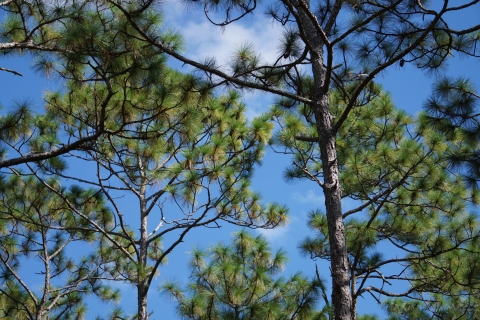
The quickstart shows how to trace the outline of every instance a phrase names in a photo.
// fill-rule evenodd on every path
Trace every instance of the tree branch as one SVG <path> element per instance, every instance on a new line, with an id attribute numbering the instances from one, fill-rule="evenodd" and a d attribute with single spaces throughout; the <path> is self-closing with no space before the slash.
<path id="1" fill-rule="evenodd" d="M 16 71 L 9 69 L 0 67 L 0 71 L 3 71 L 13 73 L 15 75 L 22 76 L 23 78 L 23 74 L 20 73 Z"/>

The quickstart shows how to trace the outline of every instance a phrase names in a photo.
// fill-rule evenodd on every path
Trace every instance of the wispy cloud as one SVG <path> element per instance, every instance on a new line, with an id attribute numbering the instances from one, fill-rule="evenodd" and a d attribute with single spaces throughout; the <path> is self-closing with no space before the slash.
<path id="1" fill-rule="evenodd" d="M 301 203 L 312 204 L 317 204 L 322 205 L 325 203 L 325 199 L 322 193 L 320 192 L 314 192 L 313 190 L 309 190 L 305 193 L 303 193 L 297 192 L 293 193 L 292 198 L 296 201 Z"/>
<path id="2" fill-rule="evenodd" d="M 214 57 L 219 64 L 225 66 L 231 59 L 236 49 L 247 43 L 252 45 L 255 51 L 261 54 L 262 61 L 273 62 L 280 55 L 278 52 L 278 41 L 283 30 L 276 24 L 265 24 L 265 17 L 262 15 L 252 15 L 247 19 L 234 23 L 223 28 L 214 25 L 207 20 L 203 15 L 203 10 L 197 8 L 189 10 L 177 2 L 167 1 L 163 6 L 169 27 L 174 29 L 180 33 L 185 40 L 187 56 L 191 57 L 197 60 Z"/>
<path id="3" fill-rule="evenodd" d="M 276 242 L 274 243 L 282 242 L 285 238 L 286 235 L 290 234 L 289 230 L 291 225 L 292 224 L 288 224 L 288 225 L 271 229 L 257 229 L 258 233 L 262 235 L 271 243 Z"/>
<path id="4" fill-rule="evenodd" d="M 304 204 L 316 205 L 324 207 L 325 203 L 325 198 L 323 194 L 322 190 L 315 191 L 311 189 L 303 193 L 299 192 L 294 192 L 292 195 L 293 200 L 299 203 Z M 342 208 L 343 212 L 356 208 L 362 204 L 360 201 L 348 198 L 344 198 L 342 201 Z"/>
<path id="5" fill-rule="evenodd" d="M 262 30 L 257 27 L 253 24 L 249 26 L 239 24 L 235 24 L 228 26 L 223 30 L 206 21 L 199 23 L 188 23 L 181 32 L 185 38 L 187 44 L 188 52 L 199 58 L 215 57 L 218 62 L 223 65 L 229 62 L 234 54 L 242 45 L 251 44 L 255 52 L 261 52 L 260 58 L 264 61 L 273 62 L 278 54 L 276 49 L 277 33 L 273 27 L 266 27 Z"/>
<path id="6" fill-rule="evenodd" d="M 308 205 L 312 205 L 316 207 L 324 205 L 324 197 L 321 191 L 317 192 L 311 189 L 302 193 L 298 191 L 292 194 L 292 199 L 296 202 L 302 205 L 295 205 L 291 202 L 290 211 L 290 220 L 289 224 L 285 226 L 267 230 L 263 229 L 256 229 L 259 233 L 266 237 L 269 242 L 278 245 L 290 248 L 292 240 L 295 244 L 294 249 L 298 240 L 298 239 L 304 236 L 309 230 L 307 226 L 308 215 L 307 210 Z"/>
<path id="7" fill-rule="evenodd" d="M 216 62 L 223 70 L 229 72 L 228 67 L 237 49 L 243 45 L 250 44 L 255 52 L 259 54 L 261 62 L 272 64 L 281 55 L 278 51 L 278 43 L 282 33 L 282 27 L 278 24 L 265 24 L 265 17 L 261 14 L 251 15 L 241 20 L 222 28 L 214 25 L 205 18 L 202 8 L 188 7 L 178 1 L 166 0 L 163 8 L 168 28 L 173 29 L 181 35 L 185 43 L 185 55 L 194 60 L 202 60 L 214 58 Z M 243 91 L 242 96 L 247 108 L 246 116 L 250 120 L 268 110 L 273 101 L 272 95 L 250 91 Z M 191 70 L 188 65 L 181 68 L 186 71 Z"/>

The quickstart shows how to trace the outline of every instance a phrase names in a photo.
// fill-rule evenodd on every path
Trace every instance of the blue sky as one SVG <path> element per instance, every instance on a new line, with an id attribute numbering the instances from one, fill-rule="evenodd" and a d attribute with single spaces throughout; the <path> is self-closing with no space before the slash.
<path id="1" fill-rule="evenodd" d="M 282 30 L 269 22 L 265 23 L 265 18 L 260 10 L 242 22 L 229 26 L 224 29 L 211 25 L 200 10 L 186 10 L 181 3 L 169 0 L 164 3 L 166 26 L 174 29 L 184 36 L 185 44 L 185 52 L 188 57 L 198 59 L 215 56 L 220 65 L 226 65 L 236 47 L 246 42 L 252 43 L 265 61 L 274 61 L 277 56 L 277 41 Z M 290 208 L 290 223 L 285 227 L 274 230 L 256 231 L 262 233 L 270 242 L 274 250 L 283 247 L 289 253 L 290 261 L 285 271 L 285 276 L 301 271 L 312 277 L 315 270 L 315 262 L 299 255 L 297 248 L 299 242 L 307 235 L 311 234 L 306 225 L 306 218 L 309 211 L 323 207 L 324 200 L 320 189 L 314 184 L 306 181 L 287 185 L 282 177 L 282 172 L 291 161 L 288 156 L 276 154 L 268 150 L 262 166 L 257 169 L 253 182 L 253 188 L 262 194 L 265 202 L 277 202 L 285 204 Z M 149 309 L 153 311 L 152 319 L 176 319 L 172 304 L 157 292 L 158 284 L 167 279 L 174 279 L 185 283 L 188 272 L 187 263 L 190 251 L 194 245 L 206 248 L 220 241 L 229 242 L 231 233 L 238 229 L 231 226 L 225 226 L 220 229 L 200 229 L 190 233 L 182 244 L 175 249 L 169 257 L 168 265 L 161 268 L 159 276 L 154 283 L 149 294 Z M 54 81 L 39 77 L 30 70 L 31 62 L 28 56 L 15 59 L 0 57 L 0 67 L 13 69 L 24 74 L 24 78 L 0 71 L 0 104 L 7 110 L 13 100 L 30 100 L 41 110 L 43 92 L 56 88 L 59 84 Z M 434 77 L 428 77 L 411 65 L 407 64 L 402 68 L 394 66 L 376 80 L 392 95 L 395 105 L 413 115 L 420 111 L 422 103 L 429 94 Z M 455 57 L 449 63 L 448 74 L 454 76 L 470 76 L 479 87 L 480 84 L 480 60 Z M 248 108 L 247 117 L 251 118 L 267 110 L 272 101 L 272 96 L 259 92 L 246 92 L 243 96 Z M 135 288 L 122 283 L 114 285 L 122 290 L 123 296 L 121 306 L 133 313 L 136 303 L 134 297 Z M 462 27 L 479 18 L 480 14 L 480 6 L 476 5 L 475 9 L 455 18 L 454 26 Z M 383 313 L 372 298 L 366 297 L 359 301 L 358 313 Z M 322 274 L 329 280 L 328 265 L 324 262 L 318 262 Z M 170 60 L 172 66 L 185 71 L 190 69 Z M 355 205 L 346 199 L 344 208 Z M 100 307 L 108 309 L 112 306 Z M 91 309 L 98 308 L 91 305 Z"/>

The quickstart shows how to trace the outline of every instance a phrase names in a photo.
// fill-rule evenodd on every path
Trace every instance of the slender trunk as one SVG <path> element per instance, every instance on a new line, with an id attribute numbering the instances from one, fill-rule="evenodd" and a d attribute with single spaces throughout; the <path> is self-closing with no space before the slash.
<path id="1" fill-rule="evenodd" d="M 342 214 L 340 181 L 339 180 L 339 171 L 336 150 L 336 134 L 329 103 L 329 90 L 324 85 L 327 71 L 324 65 L 324 42 L 321 35 L 308 14 L 305 8 L 298 6 L 299 21 L 310 49 L 315 89 L 312 106 L 315 116 L 317 133 L 319 138 L 318 142 L 320 147 L 324 184 L 323 188 L 328 226 L 331 261 L 332 283 L 332 301 L 336 320 L 350 320 L 354 318 L 352 314 L 352 299 L 350 285 L 350 276 L 344 224 Z"/>
<path id="2" fill-rule="evenodd" d="M 142 281 L 137 284 L 137 294 L 138 314 L 138 320 L 147 320 L 147 299 L 148 287 L 144 281 Z"/>
<path id="3" fill-rule="evenodd" d="M 37 315 L 36 316 L 36 320 L 41 320 L 45 319 L 46 311 L 44 309 L 48 299 L 50 296 L 51 274 L 51 270 L 50 263 L 51 259 L 48 250 L 48 245 L 47 234 L 48 230 L 46 227 L 42 227 L 42 239 L 43 253 L 44 257 L 43 260 L 45 268 L 44 289 L 41 300 L 36 306 Z M 39 214 L 39 218 L 42 224 L 46 223 L 43 215 Z"/>
<path id="4" fill-rule="evenodd" d="M 139 254 L 140 254 L 137 281 L 137 292 L 138 320 L 147 320 L 147 303 L 148 285 L 146 281 L 147 276 L 146 272 L 147 254 L 147 217 L 142 215 L 141 224 L 140 233 L 141 231 Z"/>
<path id="5" fill-rule="evenodd" d="M 147 278 L 146 270 L 147 268 L 147 228 L 146 229 L 147 221 L 147 217 L 142 215 L 142 221 L 140 231 L 141 231 L 141 235 L 139 253 L 140 254 L 139 261 L 139 267 L 137 279 L 137 292 L 138 314 L 138 320 L 148 320 L 147 311 L 147 296 L 149 287 L 146 280 Z"/>
<path id="6" fill-rule="evenodd" d="M 333 128 L 332 117 L 329 110 L 329 98 L 328 94 L 324 94 L 315 100 L 314 110 L 316 119 L 321 155 L 324 180 L 324 193 L 329 235 L 330 250 L 331 258 L 332 283 L 333 287 L 332 296 L 332 301 L 335 313 L 335 319 L 342 320 L 353 319 L 352 310 L 352 300 L 350 286 L 350 280 L 349 267 L 344 224 L 342 216 L 341 195 L 336 148 L 336 140 Z"/>
<path id="7" fill-rule="evenodd" d="M 149 286 L 147 282 L 148 275 L 147 272 L 147 262 L 148 240 L 148 231 L 147 227 L 148 217 L 146 202 L 145 198 L 146 188 L 145 184 L 142 183 L 140 190 L 140 198 L 139 196 L 140 204 L 140 230 L 139 253 L 137 284 L 137 296 L 138 316 L 138 320 L 148 320 L 147 307 L 147 297 Z M 138 158 L 141 175 L 144 176 L 144 173 L 141 159 L 139 156 Z"/>

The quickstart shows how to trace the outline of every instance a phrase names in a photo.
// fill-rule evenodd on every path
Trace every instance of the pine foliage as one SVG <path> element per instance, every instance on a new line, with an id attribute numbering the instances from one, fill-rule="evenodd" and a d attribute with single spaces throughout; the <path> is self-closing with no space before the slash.
<path id="1" fill-rule="evenodd" d="M 316 281 L 311 281 L 299 273 L 295 274 L 287 279 L 277 276 L 283 269 L 287 261 L 286 252 L 280 250 L 273 254 L 266 240 L 262 235 L 254 236 L 243 230 L 233 235 L 232 243 L 228 245 L 219 244 L 205 251 L 194 249 L 190 263 L 191 272 L 188 290 L 183 290 L 174 282 L 164 283 L 161 288 L 164 293 L 172 297 L 177 302 L 177 311 L 180 317 L 186 319 L 327 319 L 328 310 L 316 311 L 319 296 L 318 292 L 321 284 Z"/>

